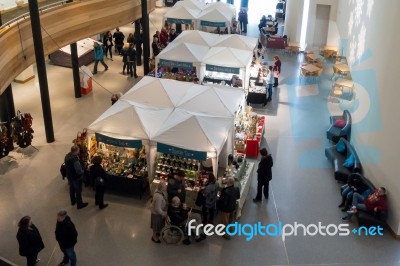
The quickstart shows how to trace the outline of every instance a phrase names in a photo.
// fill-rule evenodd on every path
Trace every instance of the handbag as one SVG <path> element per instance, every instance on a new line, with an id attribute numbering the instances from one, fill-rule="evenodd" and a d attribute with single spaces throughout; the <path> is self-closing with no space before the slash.
<path id="1" fill-rule="evenodd" d="M 198 192 L 195 203 L 197 207 L 198 205 L 199 207 L 204 205 L 205 203 L 206 197 L 205 199 L 204 193 L 204 189 L 202 189 Z"/>
<path id="2" fill-rule="evenodd" d="M 67 172 L 65 163 L 62 163 L 60 167 L 60 171 L 63 181 L 67 175 Z"/>

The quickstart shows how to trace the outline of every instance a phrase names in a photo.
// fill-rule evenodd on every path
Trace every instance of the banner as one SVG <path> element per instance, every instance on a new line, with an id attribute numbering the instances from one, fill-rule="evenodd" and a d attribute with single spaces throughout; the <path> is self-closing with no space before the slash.
<path id="1" fill-rule="evenodd" d="M 162 59 L 160 59 L 159 64 L 161 66 L 169 67 L 182 68 L 192 70 L 193 66 L 193 64 L 192 63 L 184 62 L 173 61 Z"/>
<path id="2" fill-rule="evenodd" d="M 228 67 L 218 66 L 214 65 L 206 64 L 206 70 L 209 71 L 219 72 L 235 74 L 239 74 L 240 72 L 240 68 L 236 68 Z"/>
<path id="3" fill-rule="evenodd" d="M 224 22 L 217 22 L 205 21 L 201 20 L 200 23 L 201 26 L 219 27 L 221 28 L 222 27 L 226 27 L 226 23 Z"/>
<path id="4" fill-rule="evenodd" d="M 99 133 L 95 133 L 96 138 L 97 142 L 101 142 L 107 144 L 119 147 L 134 148 L 141 148 L 142 146 L 142 141 L 140 140 L 130 140 L 113 138 L 108 136 L 103 135 Z"/>
<path id="5" fill-rule="evenodd" d="M 161 153 L 164 153 L 181 157 L 203 161 L 207 160 L 207 153 L 205 152 L 194 151 L 185 149 L 179 148 L 161 143 L 157 143 L 157 151 Z"/>
<path id="6" fill-rule="evenodd" d="M 192 22 L 192 20 L 190 19 L 185 19 L 171 18 L 167 18 L 167 22 L 169 23 L 182 24 L 191 24 Z"/>

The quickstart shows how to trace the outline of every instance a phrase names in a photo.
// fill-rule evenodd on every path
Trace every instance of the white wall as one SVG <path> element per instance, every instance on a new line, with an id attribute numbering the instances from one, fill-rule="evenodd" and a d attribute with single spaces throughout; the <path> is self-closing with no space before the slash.
<path id="1" fill-rule="evenodd" d="M 308 15 L 308 20 L 306 38 L 307 47 L 313 47 L 314 45 L 314 39 L 313 41 L 314 35 L 316 16 L 316 8 L 318 4 L 325 5 L 329 5 L 331 6 L 330 11 L 330 17 L 329 17 L 331 21 L 336 21 L 337 7 L 338 0 L 310 0 L 309 10 Z"/>
<path id="2" fill-rule="evenodd" d="M 295 42 L 300 43 L 301 29 L 304 0 L 291 0 L 287 2 L 285 19 L 285 23 L 284 34 L 288 36 L 290 42 Z"/>
<path id="3" fill-rule="evenodd" d="M 400 120 L 398 119 L 400 95 L 399 83 L 400 59 L 398 47 L 400 43 L 400 36 L 397 29 L 400 24 L 400 1 L 389 1 L 367 0 L 362 1 L 348 0 L 339 0 L 337 16 L 337 23 L 341 38 L 348 39 L 346 54 L 351 64 L 358 64 L 351 67 L 352 76 L 356 83 L 361 83 L 368 79 L 367 91 L 369 95 L 370 105 L 367 100 L 361 101 L 355 116 L 360 122 L 353 125 L 352 139 L 364 168 L 364 174 L 377 186 L 384 186 L 388 189 L 389 211 L 389 225 L 396 234 L 400 236 L 400 194 L 399 159 L 400 143 L 397 137 L 400 131 Z M 365 113 L 369 111 L 364 119 L 357 118 L 357 113 Z M 372 145 L 373 149 L 365 149 L 365 144 Z M 360 87 L 355 90 L 361 92 L 364 87 Z"/>

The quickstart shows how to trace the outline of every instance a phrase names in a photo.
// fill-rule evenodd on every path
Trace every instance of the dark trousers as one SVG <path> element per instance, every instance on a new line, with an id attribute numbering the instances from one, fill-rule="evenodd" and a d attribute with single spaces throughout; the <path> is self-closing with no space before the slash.
<path id="1" fill-rule="evenodd" d="M 242 32 L 246 33 L 247 31 L 247 23 L 246 23 L 242 21 L 240 21 L 240 26 L 241 32 Z"/>
<path id="2" fill-rule="evenodd" d="M 82 206 L 82 197 L 81 192 L 82 194 L 82 179 L 76 179 L 74 180 L 69 180 L 70 191 L 70 197 L 71 203 L 73 206 L 76 202 L 78 207 Z"/>
<path id="3" fill-rule="evenodd" d="M 261 200 L 262 198 L 262 188 L 264 187 L 263 191 L 264 195 L 264 196 L 267 200 L 269 196 L 269 181 L 265 181 L 259 180 L 258 182 L 257 189 L 257 193 L 256 198 L 257 200 Z"/>
<path id="4" fill-rule="evenodd" d="M 112 58 L 112 46 L 106 46 L 105 51 L 106 58 L 107 57 L 109 52 L 110 55 L 111 60 Z"/>
<path id="5" fill-rule="evenodd" d="M 278 86 L 278 77 L 274 77 L 274 86 L 273 84 L 274 87 Z"/>
<path id="6" fill-rule="evenodd" d="M 123 65 L 123 74 L 125 74 L 125 69 L 127 69 L 127 72 L 129 75 L 130 71 L 129 73 L 130 69 L 129 71 L 129 66 L 128 62 L 124 62 Z"/>
<path id="7" fill-rule="evenodd" d="M 104 206 L 104 196 L 105 190 L 104 186 L 96 186 L 95 199 L 95 205 L 99 205 L 99 208 L 103 208 Z"/>
<path id="8" fill-rule="evenodd" d="M 27 262 L 27 266 L 34 266 L 36 263 L 37 258 L 38 254 L 37 253 L 29 256 L 26 256 Z"/>
<path id="9" fill-rule="evenodd" d="M 134 76 L 136 77 L 137 76 L 136 71 L 136 63 L 134 60 L 133 62 L 129 62 L 128 69 L 128 73 L 130 73 L 131 77 Z"/>
<path id="10" fill-rule="evenodd" d="M 101 60 L 95 60 L 93 74 L 96 74 L 97 72 L 97 67 L 99 62 L 103 65 L 105 69 L 108 69 L 108 65 L 106 64 L 105 63 L 103 59 Z"/>
<path id="11" fill-rule="evenodd" d="M 137 60 L 136 64 L 137 62 L 137 66 L 141 66 L 142 64 L 142 57 L 141 59 L 142 55 L 142 50 L 136 49 L 137 56 L 136 60 Z"/>
<path id="12" fill-rule="evenodd" d="M 122 47 L 123 49 L 123 44 L 119 44 L 117 45 L 116 43 L 115 48 L 116 52 L 118 52 L 118 55 L 121 55 Z"/>
<path id="13" fill-rule="evenodd" d="M 216 208 L 208 208 L 203 205 L 202 210 L 202 216 L 203 224 L 207 224 L 208 223 L 212 224 L 214 219 L 215 209 Z"/>

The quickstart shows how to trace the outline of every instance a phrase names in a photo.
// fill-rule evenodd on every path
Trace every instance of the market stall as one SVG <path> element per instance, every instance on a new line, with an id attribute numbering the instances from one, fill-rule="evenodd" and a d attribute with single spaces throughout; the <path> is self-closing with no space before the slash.
<path id="1" fill-rule="evenodd" d="M 203 60 L 205 66 L 203 82 L 205 84 L 217 84 L 233 86 L 244 88 L 248 88 L 249 74 L 248 69 L 249 69 L 253 56 L 253 52 L 248 50 L 241 50 L 233 48 L 223 47 L 212 47 Z"/>
<path id="2" fill-rule="evenodd" d="M 171 43 L 159 54 L 156 57 L 155 65 L 156 69 L 155 68 L 156 77 L 179 80 L 182 81 L 187 81 L 191 82 L 196 77 L 202 77 L 201 68 L 201 63 L 209 48 L 205 46 L 187 43 L 176 43 L 178 44 Z"/>
<path id="3" fill-rule="evenodd" d="M 202 10 L 192 8 L 184 5 L 175 5 L 175 6 L 167 11 L 164 15 L 163 20 L 169 23 L 170 24 L 182 24 L 191 25 L 191 28 L 196 27 L 197 22 L 197 18 Z M 179 1 L 177 4 L 180 3 Z"/>
<path id="4" fill-rule="evenodd" d="M 202 154 L 202 160 L 208 159 L 212 160 L 213 170 L 216 176 L 219 156 L 226 157 L 233 149 L 233 124 L 234 114 L 244 97 L 243 90 L 221 87 L 211 87 L 170 80 L 145 77 L 124 95 L 112 106 L 94 122 L 89 126 L 89 130 L 114 138 L 142 140 L 142 144 L 146 153 L 146 165 L 150 181 L 153 177 L 161 178 L 160 173 L 156 173 L 159 159 L 169 152 L 165 149 L 166 145 L 169 150 L 183 150 L 187 152 L 180 154 Z M 195 178 L 195 183 L 199 176 L 199 172 L 194 174 L 187 172 L 188 178 Z M 190 158 L 181 156 L 182 163 Z M 122 174 L 127 173 L 123 168 L 118 172 Z M 170 169 L 163 165 L 164 171 Z M 223 160 L 220 165 L 224 165 Z M 194 171 L 189 168 L 187 170 Z"/>
<path id="5" fill-rule="evenodd" d="M 246 98 L 247 105 L 254 104 L 267 104 L 267 93 L 266 89 L 265 80 L 269 70 L 267 64 L 264 62 L 260 62 L 256 59 L 251 65 L 249 69 L 250 76 L 249 85 Z"/>
<path id="6" fill-rule="evenodd" d="M 257 158 L 258 156 L 261 141 L 264 135 L 265 127 L 265 116 L 260 116 L 253 112 L 252 107 L 248 107 L 241 112 L 238 112 L 235 119 L 235 151 L 239 154 L 244 154 L 248 157 Z"/>
<path id="7" fill-rule="evenodd" d="M 235 13 L 228 10 L 222 10 L 210 8 L 202 11 L 199 15 L 197 19 L 198 23 L 197 28 L 201 30 L 206 32 L 221 33 L 230 33 L 232 20 L 234 17 Z"/>
<path id="8" fill-rule="evenodd" d="M 93 45 L 96 40 L 90 38 L 86 38 L 77 42 L 77 46 L 78 58 L 79 66 L 91 64 L 94 60 L 94 49 Z M 67 67 L 72 67 L 71 57 L 71 53 L 70 44 L 54 52 L 49 55 L 50 61 L 52 64 Z"/>

